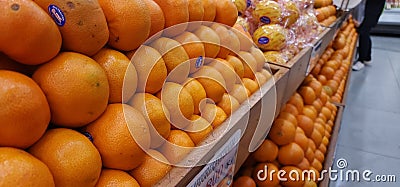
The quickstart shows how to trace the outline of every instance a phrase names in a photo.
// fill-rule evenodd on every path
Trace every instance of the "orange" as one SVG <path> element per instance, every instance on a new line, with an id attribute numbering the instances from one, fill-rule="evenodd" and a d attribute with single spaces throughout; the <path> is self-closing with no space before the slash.
<path id="1" fill-rule="evenodd" d="M 235 84 L 238 77 L 234 70 L 233 66 L 230 63 L 223 59 L 219 58 L 217 58 L 207 65 L 212 67 L 216 69 L 219 73 L 220 72 L 224 79 L 226 87 L 226 89 L 228 92 L 233 89 L 234 85 Z"/>
<path id="2" fill-rule="evenodd" d="M 308 117 L 312 120 L 314 121 L 317 117 L 318 113 L 315 108 L 311 105 L 306 105 L 303 109 L 302 114 Z"/>
<path id="3" fill-rule="evenodd" d="M 166 158 L 159 152 L 155 150 L 148 150 L 146 155 L 142 164 L 130 172 L 131 175 L 139 182 L 140 186 L 144 186 L 145 187 L 154 185 L 164 177 L 171 170 L 171 166 L 165 163 L 167 163 L 168 162 Z"/>
<path id="4" fill-rule="evenodd" d="M 309 144 L 308 139 L 305 134 L 300 133 L 296 133 L 294 140 L 294 142 L 298 144 L 303 150 L 304 151 L 306 151 L 308 148 Z"/>
<path id="5" fill-rule="evenodd" d="M 322 135 L 324 135 L 325 130 L 325 126 L 318 122 L 316 122 L 315 121 L 314 126 L 315 129 L 313 129 L 317 131 Z"/>
<path id="6" fill-rule="evenodd" d="M 146 120 L 149 127 L 151 139 L 151 143 L 150 147 L 155 148 L 161 146 L 161 144 L 165 142 L 165 138 L 169 137 L 171 126 L 168 119 L 170 118 L 169 112 L 167 108 L 163 107 L 161 100 L 153 95 L 146 93 L 138 93 L 133 96 L 134 97 L 130 100 L 129 105 L 140 111 Z"/>
<path id="7" fill-rule="evenodd" d="M 303 178 L 301 177 L 303 177 L 302 172 L 303 174 L 302 170 L 296 167 L 292 166 L 285 166 L 280 169 L 286 172 L 285 173 L 284 178 L 288 180 L 287 181 L 283 181 L 280 183 L 284 186 L 291 187 L 303 187 L 303 186 L 305 182 Z"/>
<path id="8" fill-rule="evenodd" d="M 217 6 L 216 4 L 216 0 L 201 0 L 203 1 L 203 5 L 204 11 L 203 21 L 210 21 L 210 22 L 214 21 L 216 14 L 216 10 Z"/>
<path id="9" fill-rule="evenodd" d="M 97 54 L 92 58 L 97 61 L 104 70 L 106 72 L 110 89 L 109 103 L 126 103 L 134 94 L 136 90 L 137 86 L 137 80 L 138 82 L 137 73 L 135 67 L 131 64 L 129 59 L 123 54 L 115 50 L 109 49 L 104 48 L 97 53 Z"/>
<path id="10" fill-rule="evenodd" d="M 166 82 L 161 92 L 157 95 L 161 100 L 163 104 L 168 110 L 170 113 L 170 121 L 173 126 L 177 128 L 184 128 L 190 124 L 190 118 L 194 113 L 194 105 L 192 97 L 189 91 L 181 85 L 174 83 L 170 82 Z"/>
<path id="11" fill-rule="evenodd" d="M 217 0 L 216 3 L 216 15 L 214 21 L 220 23 L 227 25 L 231 27 L 235 24 L 238 16 L 238 12 L 237 8 L 234 3 L 230 0 Z"/>
<path id="12" fill-rule="evenodd" d="M 311 180 L 312 179 L 307 179 L 305 182 L 303 187 L 318 187 L 317 183 Z"/>
<path id="13" fill-rule="evenodd" d="M 252 46 L 253 46 L 253 42 L 252 37 L 248 31 L 242 26 L 239 24 L 235 24 L 231 30 L 236 34 L 240 41 L 241 47 L 239 48 L 243 51 L 249 51 Z"/>
<path id="14" fill-rule="evenodd" d="M 257 185 L 257 186 L 262 187 L 274 186 L 278 185 L 280 181 L 279 182 L 278 175 L 278 171 L 279 171 L 277 166 L 271 163 L 258 163 L 254 169 L 252 176 L 255 181 Z M 259 179 L 264 179 L 265 177 L 265 180 L 261 180 Z"/>
<path id="15" fill-rule="evenodd" d="M 157 3 L 152 0 L 144 0 L 144 1 L 150 12 L 151 24 L 149 36 L 150 37 L 162 30 L 164 29 L 165 23 L 165 18 L 163 12 L 161 8 Z"/>
<path id="16" fill-rule="evenodd" d="M 177 41 L 181 43 L 187 54 L 190 60 L 190 73 L 193 73 L 197 71 L 203 64 L 204 59 L 205 55 L 205 49 L 203 44 L 199 38 L 194 34 L 190 32 L 185 32 L 173 38 Z M 199 62 L 202 64 L 197 64 Z"/>
<path id="17" fill-rule="evenodd" d="M 31 76 L 38 67 L 39 66 L 33 65 L 27 65 L 19 63 L 11 59 L 4 54 L 0 52 L 0 69 L 3 70 L 8 70 L 18 72 L 24 74 L 28 76 Z"/>
<path id="18" fill-rule="evenodd" d="M 306 86 L 302 86 L 298 91 L 298 93 L 302 96 L 304 103 L 304 104 L 311 105 L 312 105 L 312 104 L 317 98 L 317 97 L 314 90 L 310 87 Z"/>
<path id="19" fill-rule="evenodd" d="M 320 177 L 320 172 L 312 166 L 311 165 L 310 170 L 311 171 L 308 177 L 309 179 L 315 182 L 319 182 L 318 181 Z"/>
<path id="20" fill-rule="evenodd" d="M 97 62 L 90 58 L 81 54 L 72 52 L 63 52 L 49 62 L 43 65 L 34 73 L 33 78 L 41 88 L 45 94 L 49 103 L 51 112 L 51 122 L 57 125 L 65 127 L 81 127 L 95 120 L 103 113 L 107 106 L 109 95 L 109 86 L 106 72 L 102 68 Z"/>
<path id="21" fill-rule="evenodd" d="M 50 120 L 50 109 L 47 101 L 45 95 L 37 84 L 30 78 L 22 74 L 16 72 L 5 70 L 0 70 L 0 106 L 1 104 L 0 115 L 1 122 L 0 129 L 0 146 L 8 146 L 22 148 L 27 148 L 36 142 L 45 132 Z"/>
<path id="22" fill-rule="evenodd" d="M 233 88 L 229 93 L 231 95 L 240 103 L 242 103 L 248 98 L 250 91 L 248 91 L 248 90 L 244 85 L 240 84 L 235 84 Z"/>
<path id="23" fill-rule="evenodd" d="M 0 147 L 0 173 L 3 173 L 0 177 L 0 186 L 29 186 L 46 187 L 50 187 L 55 186 L 52 174 L 47 166 L 42 162 L 38 159 L 26 152 L 22 150 L 14 148 L 6 147 Z"/>
<path id="24" fill-rule="evenodd" d="M 337 81 L 333 80 L 329 80 L 326 84 L 326 86 L 330 87 L 332 91 L 333 94 L 337 92 L 339 85 L 339 83 Z"/>
<path id="25" fill-rule="evenodd" d="M 203 0 L 188 0 L 189 21 L 190 22 L 199 21 L 203 21 L 204 16 L 205 12 L 204 7 Z M 201 24 L 202 23 L 197 23 L 193 25 L 192 25 L 193 23 L 189 25 L 189 30 L 192 30 L 200 26 Z"/>
<path id="26" fill-rule="evenodd" d="M 257 69 L 256 67 L 257 72 L 260 72 L 263 68 L 265 64 L 266 60 L 264 55 L 262 51 L 259 48 L 253 47 L 250 50 L 250 52 L 253 56 L 255 59 L 257 63 Z"/>
<path id="27" fill-rule="evenodd" d="M 308 85 L 310 87 L 314 90 L 316 97 L 319 98 L 322 91 L 322 87 L 323 85 L 319 82 L 316 80 L 311 81 Z"/>
<path id="28" fill-rule="evenodd" d="M 277 145 L 273 142 L 272 141 L 267 139 L 268 140 L 264 140 L 264 141 L 256 151 L 252 155 L 254 159 L 258 162 L 271 162 L 275 160 L 277 158 L 279 149 Z"/>
<path id="29" fill-rule="evenodd" d="M 102 157 L 103 166 L 111 169 L 130 170 L 141 164 L 145 155 L 144 151 L 141 149 L 148 149 L 150 146 L 150 134 L 148 126 L 144 117 L 139 111 L 129 105 L 121 104 L 110 104 L 100 118 L 88 125 L 85 129 L 86 132 L 90 134 L 93 139 L 93 143 L 99 151 Z"/>
<path id="30" fill-rule="evenodd" d="M 319 147 L 322 141 L 323 136 L 318 130 L 314 129 L 311 135 L 311 138 L 314 142 L 317 148 L 318 147 Z"/>
<path id="31" fill-rule="evenodd" d="M 315 100 L 312 105 L 314 107 L 310 107 L 316 109 L 316 113 L 317 111 L 318 113 L 322 111 L 321 110 L 324 104 L 322 102 L 319 98 Z"/>
<path id="32" fill-rule="evenodd" d="M 296 92 L 296 94 L 295 92 L 293 96 L 291 96 L 291 97 L 288 102 L 288 103 L 293 105 L 296 106 L 298 112 L 299 110 L 299 112 L 303 111 L 304 103 L 303 104 L 303 99 L 300 94 Z"/>
<path id="33" fill-rule="evenodd" d="M 103 169 L 101 172 L 101 174 L 96 186 L 100 187 L 111 186 L 123 186 L 140 187 L 139 183 L 131 176 L 127 173 L 123 171 L 119 170 L 107 169 Z"/>
<path id="34" fill-rule="evenodd" d="M 56 16 L 49 11 L 55 10 L 50 8 L 50 5 L 57 6 L 63 13 L 65 23 L 61 24 L 60 20 L 55 21 L 59 27 L 63 39 L 62 44 L 64 50 L 78 52 L 90 56 L 96 54 L 107 42 L 109 38 L 109 32 L 106 19 L 102 9 L 97 1 L 92 2 L 73 0 L 66 2 L 62 0 L 34 0 L 34 2 L 41 6 L 44 10 L 49 12 L 51 16 Z"/>
<path id="35" fill-rule="evenodd" d="M 287 120 L 291 122 L 293 125 L 297 127 L 297 121 L 296 116 L 293 115 L 293 114 L 286 112 L 281 112 L 280 114 L 279 112 L 278 120 L 279 118 L 282 119 Z"/>
<path id="36" fill-rule="evenodd" d="M 261 71 L 261 72 L 267 79 L 267 80 L 271 79 L 273 75 L 271 74 L 270 70 L 267 70 L 263 68 Z"/>
<path id="37" fill-rule="evenodd" d="M 96 183 L 100 175 L 102 166 L 102 159 L 97 149 L 88 138 L 76 131 L 69 129 L 60 128 L 48 130 L 42 138 L 35 144 L 28 149 L 30 153 L 47 165 L 53 175 L 55 184 L 57 186 L 94 186 Z"/>
<path id="38" fill-rule="evenodd" d="M 204 66 L 199 70 L 191 76 L 201 83 L 206 92 L 207 97 L 211 99 L 216 103 L 217 103 L 222 100 L 223 95 L 226 91 L 225 92 L 226 85 L 225 80 L 221 73 L 213 67 L 208 66 Z"/>
<path id="39" fill-rule="evenodd" d="M 310 166 L 310 165 L 309 161 L 305 158 L 303 158 L 302 162 L 299 163 L 296 167 L 297 167 L 302 170 L 308 170 Z"/>
<path id="40" fill-rule="evenodd" d="M 323 144 L 322 143 L 318 149 L 320 151 L 324 154 L 326 154 L 327 151 L 327 147 Z M 324 138 L 325 138 L 325 137 L 324 136 Z"/>
<path id="41" fill-rule="evenodd" d="M 256 72 L 255 74 L 255 78 L 254 81 L 256 81 L 261 88 L 268 80 L 266 76 L 264 74 L 260 72 Z"/>
<path id="42" fill-rule="evenodd" d="M 220 107 L 213 104 L 206 104 L 203 110 L 202 112 L 201 110 L 202 117 L 212 124 L 212 126 L 214 129 L 221 125 L 228 117 L 224 110 L 220 108 Z"/>
<path id="43" fill-rule="evenodd" d="M 192 121 L 190 125 L 189 126 L 185 128 L 185 130 L 195 145 L 197 145 L 203 141 L 213 130 L 213 127 L 210 122 L 209 122 L 205 119 L 197 115 L 193 115 L 190 120 Z"/>
<path id="44" fill-rule="evenodd" d="M 165 20 L 165 28 L 167 28 L 173 26 L 175 27 L 173 29 L 164 31 L 164 34 L 169 37 L 173 37 L 178 35 L 186 30 L 187 26 L 187 24 L 181 24 L 188 22 L 190 14 L 189 13 L 189 4 L 188 0 L 154 0 L 161 8 L 164 14 Z"/>
<path id="45" fill-rule="evenodd" d="M 151 17 L 150 10 L 146 4 L 144 0 L 137 0 L 131 1 L 117 0 L 113 1 L 105 0 L 99 0 L 99 3 L 104 13 L 107 20 L 109 31 L 110 31 L 108 44 L 113 47 L 119 50 L 128 51 L 133 50 L 137 48 L 144 42 L 145 42 L 149 35 L 151 26 Z"/>
<path id="46" fill-rule="evenodd" d="M 230 53 L 235 54 L 239 52 L 240 50 L 240 42 L 238 38 L 235 33 L 234 33 L 225 25 L 223 25 L 219 23 L 213 23 L 210 28 L 214 30 L 218 35 L 220 39 L 220 43 L 221 47 L 219 52 L 217 56 L 225 59 Z"/>
<path id="47" fill-rule="evenodd" d="M 255 81 L 251 79 L 247 78 L 243 78 L 242 80 L 245 87 L 252 93 L 256 92 L 257 90 L 258 92 L 259 87 L 258 83 Z"/>
<path id="48" fill-rule="evenodd" d="M 171 130 L 170 136 L 167 139 L 168 142 L 164 143 L 160 149 L 159 149 L 162 154 L 167 158 L 170 164 L 177 164 L 185 158 L 186 156 L 195 146 L 194 142 L 191 139 L 189 135 L 185 132 L 181 130 Z"/>
<path id="49" fill-rule="evenodd" d="M 333 78 L 335 71 L 333 68 L 326 66 L 324 66 L 321 70 L 320 74 L 323 75 L 329 80 Z"/>
<path id="50" fill-rule="evenodd" d="M 235 181 L 234 179 L 233 186 L 234 187 L 256 187 L 256 183 L 255 182 L 251 177 L 247 176 L 240 176 L 242 177 L 238 177 Z"/>
<path id="51" fill-rule="evenodd" d="M 278 154 L 278 160 L 281 164 L 286 165 L 296 165 L 301 163 L 304 157 L 304 152 L 301 147 L 297 144 L 292 142 L 293 143 L 290 143 L 281 147 L 280 148 Z"/>
<path id="52" fill-rule="evenodd" d="M 161 37 L 151 43 L 150 46 L 157 50 L 162 56 L 166 66 L 168 73 L 168 81 L 179 83 L 183 83 L 186 79 L 190 71 L 190 64 L 188 63 L 189 57 L 185 50 L 179 42 L 175 40 L 164 37 Z"/>
<path id="53" fill-rule="evenodd" d="M 311 166 L 317 170 L 317 171 L 321 171 L 323 168 L 323 166 L 321 162 L 315 158 L 314 159 L 311 163 Z"/>
<path id="54" fill-rule="evenodd" d="M 202 100 L 206 99 L 206 92 L 204 88 L 200 82 L 195 79 L 191 78 L 189 78 L 184 84 L 184 88 L 189 92 L 192 97 L 194 106 L 194 114 L 198 114 L 200 113 L 201 101 L 204 101 Z"/>
<path id="55" fill-rule="evenodd" d="M 227 61 L 231 64 L 239 78 L 243 78 L 244 74 L 244 68 L 243 64 L 240 59 L 234 56 L 229 55 L 226 57 L 226 61 Z"/>
<path id="56" fill-rule="evenodd" d="M 315 157 L 314 152 L 312 149 L 312 148 L 309 147 L 307 150 L 306 152 L 305 150 L 305 158 L 307 158 L 307 159 L 311 165 L 311 163 L 312 163 Z"/>
<path id="57" fill-rule="evenodd" d="M 318 75 L 317 78 L 320 83 L 324 85 L 327 81 L 327 78 L 323 75 Z"/>
<path id="58" fill-rule="evenodd" d="M 220 102 L 219 101 L 217 105 L 229 116 L 240 107 L 240 104 L 233 96 L 226 93 L 224 93 L 224 94 L 221 101 Z"/>
<path id="59" fill-rule="evenodd" d="M 326 146 L 326 148 L 329 144 L 329 138 L 327 137 L 323 137 L 322 144 Z"/>
<path id="60" fill-rule="evenodd" d="M 132 64 L 134 65 L 137 72 L 138 79 L 137 84 L 137 92 L 145 92 L 149 93 L 154 94 L 160 91 L 167 77 L 167 69 L 166 64 L 164 60 L 159 52 L 153 48 L 148 46 L 142 45 L 134 54 L 131 60 Z"/>
<path id="61" fill-rule="evenodd" d="M 12 59 L 24 64 L 33 65 L 41 64 L 48 61 L 57 55 L 60 49 L 62 41 L 61 35 L 56 25 L 53 21 L 50 16 L 35 3 L 30 0 L 3 0 L 0 4 L 1 9 L 0 22 L 4 25 L 8 25 L 0 28 L 0 33 L 2 33 L 0 37 L 0 52 L 2 52 Z"/>
<path id="62" fill-rule="evenodd" d="M 308 137 L 311 137 L 312 133 L 314 129 L 314 123 L 312 119 L 307 116 L 303 115 L 298 115 L 297 117 L 298 127 L 302 128 L 302 130 L 306 133 L 304 134 Z"/>
<path id="63" fill-rule="evenodd" d="M 309 139 L 309 146 L 314 152 L 316 150 L 316 146 L 314 141 L 310 138 Z"/>
<path id="64" fill-rule="evenodd" d="M 315 155 L 315 159 L 316 159 L 322 163 L 324 162 L 325 158 L 324 152 L 323 154 L 322 151 L 321 151 L 317 149 L 314 154 Z"/>
<path id="65" fill-rule="evenodd" d="M 280 119 L 276 119 L 272 125 L 272 126 L 268 135 L 271 140 L 278 145 L 285 145 L 291 143 L 289 142 L 293 142 L 296 134 L 296 127 L 290 122 L 286 120 Z"/>
<path id="66" fill-rule="evenodd" d="M 205 50 L 205 57 L 210 58 L 215 58 L 218 54 L 220 50 L 220 38 L 216 32 L 214 30 L 209 27 L 202 25 L 204 26 L 201 26 L 193 33 L 203 42 Z M 206 62 L 207 64 L 207 60 L 206 58 Z"/>
<path id="67" fill-rule="evenodd" d="M 285 105 L 284 106 L 282 109 L 283 112 L 286 112 L 291 113 L 291 114 L 296 116 L 299 115 L 299 111 L 297 109 L 295 105 L 289 103 Z"/>
<path id="68" fill-rule="evenodd" d="M 297 126 L 296 131 L 296 133 L 300 133 L 304 135 L 305 135 L 305 132 L 302 130 L 303 129 Z"/>
<path id="69" fill-rule="evenodd" d="M 257 72 L 257 62 L 255 58 L 251 55 L 251 53 L 243 51 L 240 51 L 239 54 L 239 58 L 241 58 L 243 64 L 244 70 L 244 76 L 242 77 L 247 78 L 254 79 L 255 77 L 255 72 Z"/>

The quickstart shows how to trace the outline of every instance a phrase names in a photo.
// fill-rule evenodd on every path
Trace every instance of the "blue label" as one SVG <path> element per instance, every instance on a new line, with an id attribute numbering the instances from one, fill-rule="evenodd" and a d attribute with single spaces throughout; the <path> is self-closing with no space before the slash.
<path id="1" fill-rule="evenodd" d="M 55 5 L 52 5 L 52 4 L 48 6 L 48 11 L 50 15 L 58 26 L 63 26 L 65 24 L 66 20 L 64 14 L 61 10 L 60 8 Z"/>
<path id="2" fill-rule="evenodd" d="M 267 37 L 261 37 L 258 39 L 258 43 L 260 44 L 264 44 L 264 45 L 269 43 L 269 38 Z"/>
<path id="3" fill-rule="evenodd" d="M 260 19 L 261 22 L 266 24 L 270 24 L 271 23 L 271 19 L 270 18 L 266 16 L 262 16 Z"/>
<path id="4" fill-rule="evenodd" d="M 201 56 L 199 56 L 196 61 L 195 66 L 196 68 L 200 68 L 203 64 L 203 57 Z"/>
<path id="5" fill-rule="evenodd" d="M 247 0 L 247 7 L 250 7 L 251 5 L 251 0 Z"/>

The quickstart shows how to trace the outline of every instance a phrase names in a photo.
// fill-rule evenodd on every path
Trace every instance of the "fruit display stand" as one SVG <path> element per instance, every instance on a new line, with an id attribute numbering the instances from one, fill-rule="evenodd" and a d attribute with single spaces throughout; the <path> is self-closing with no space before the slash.
<path id="1" fill-rule="evenodd" d="M 329 27 L 326 27 L 312 43 L 313 46 L 311 56 L 310 64 L 307 70 L 308 74 L 309 74 L 312 69 L 314 68 L 317 63 L 318 59 L 322 56 L 322 54 L 328 46 L 331 41 L 335 38 L 335 36 L 343 23 L 348 18 L 349 14 L 349 12 L 339 12 L 338 15 L 340 15 L 338 19 Z"/>
<path id="2" fill-rule="evenodd" d="M 297 55 L 286 64 L 282 65 L 283 64 L 275 64 L 274 62 L 270 62 L 270 63 L 290 69 L 289 74 L 289 78 L 288 83 L 286 86 L 286 90 L 284 95 L 283 98 L 284 103 L 289 100 L 290 96 L 294 93 L 306 76 L 307 72 L 307 69 L 309 65 L 312 49 L 311 47 L 306 47 Z"/>
<path id="3" fill-rule="evenodd" d="M 187 156 L 185 160 L 190 163 L 194 160 L 199 160 L 199 163 L 207 163 L 212 160 L 216 152 L 224 148 L 226 142 L 232 141 L 232 137 L 236 137 L 236 141 L 239 141 L 238 160 L 244 161 L 250 153 L 248 150 L 249 145 L 259 143 L 265 137 L 272 122 L 276 115 L 275 110 L 276 105 L 278 110 L 282 102 L 283 94 L 284 94 L 288 78 L 288 70 L 284 68 L 272 65 L 270 67 L 273 75 L 273 79 L 271 79 L 249 98 L 247 103 L 242 104 L 240 108 L 231 115 L 219 128 L 215 129 L 209 137 L 204 140 L 201 145 L 208 144 L 204 149 L 194 150 Z M 196 167 L 174 167 L 162 180 L 158 182 L 156 186 L 187 186 L 203 167 L 198 166 Z M 202 164 L 191 163 L 195 165 L 204 165 Z M 258 139 L 253 139 L 253 137 L 261 137 Z M 266 115 L 259 115 L 263 112 Z M 240 164 L 236 166 L 239 168 Z M 253 134 L 259 134 L 256 136 Z"/>

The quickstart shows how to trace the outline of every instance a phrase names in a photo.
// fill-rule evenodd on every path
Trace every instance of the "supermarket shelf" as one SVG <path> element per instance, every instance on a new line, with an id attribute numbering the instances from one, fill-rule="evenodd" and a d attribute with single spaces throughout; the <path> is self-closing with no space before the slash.
<path id="1" fill-rule="evenodd" d="M 290 61 L 286 65 L 269 63 L 275 81 L 269 81 L 250 97 L 247 104 L 244 104 L 227 119 L 219 128 L 215 129 L 212 133 L 202 144 L 209 144 L 204 149 L 192 151 L 183 162 L 191 163 L 194 167 L 175 167 L 155 186 L 187 186 L 200 171 L 204 168 L 204 164 L 209 162 L 213 158 L 215 153 L 238 131 L 241 133 L 235 167 L 235 174 L 254 149 L 260 145 L 267 135 L 273 121 L 277 116 L 284 103 L 286 103 L 296 90 L 312 68 L 311 61 L 312 57 L 316 58 L 320 56 L 332 40 L 345 19 L 343 14 L 330 28 L 326 28 L 313 43 L 315 46 L 305 48 Z"/>
<path id="2" fill-rule="evenodd" d="M 217 151 L 235 134 L 239 131 L 242 137 L 239 143 L 239 159 L 246 160 L 242 156 L 249 154 L 249 149 L 255 149 L 262 141 L 265 137 L 276 115 L 275 112 L 275 106 L 278 106 L 281 101 L 277 95 L 283 95 L 287 80 L 288 70 L 274 66 L 270 66 L 271 70 L 273 74 L 273 78 L 261 87 L 259 91 L 255 92 L 248 100 L 248 102 L 244 102 L 239 109 L 232 114 L 224 123 L 212 132 L 212 133 L 199 147 L 203 147 L 203 149 L 194 150 L 185 158 L 184 162 L 190 163 L 194 165 L 203 165 L 209 162 L 214 156 Z M 203 167 L 200 166 L 194 167 L 175 167 L 155 186 L 185 186 L 190 183 L 193 178 L 198 174 Z"/>
<path id="3" fill-rule="evenodd" d="M 311 55 L 310 64 L 310 65 L 307 70 L 307 76 L 315 66 L 316 65 L 318 60 L 322 55 L 331 41 L 333 40 L 344 22 L 344 20 L 345 22 L 350 14 L 348 13 L 350 12 L 339 12 L 337 21 L 331 25 L 331 27 L 325 29 L 312 43 L 313 46 Z"/>
<path id="4" fill-rule="evenodd" d="M 375 34 L 400 34 L 400 18 L 399 20 L 400 14 L 400 8 L 395 8 L 388 10 L 384 10 L 379 20 L 378 25 L 374 28 L 373 28 L 371 32 Z"/>
<path id="5" fill-rule="evenodd" d="M 282 101 L 283 97 L 282 97 L 285 92 L 286 84 L 287 86 L 288 77 L 289 73 L 287 72 L 290 70 L 274 65 L 270 64 L 269 67 L 270 65 L 271 70 L 276 72 L 275 75 L 280 78 L 275 80 L 276 84 L 277 96 L 277 106 L 274 118 L 276 118 L 279 113 L 281 107 L 284 102 Z M 249 131 L 245 133 L 241 140 L 239 146 L 238 154 L 236 162 L 236 165 L 239 166 L 243 165 L 243 164 L 250 154 L 249 149 L 248 151 L 248 146 L 251 140 L 256 129 L 254 128 L 255 126 L 250 124 L 247 130 Z M 269 132 L 269 128 L 268 130 L 263 132 L 266 133 L 261 137 L 266 137 L 267 133 Z M 252 110 L 260 110 L 256 108 L 261 107 L 256 105 Z M 236 167 L 235 170 L 235 174 L 240 168 L 240 167 Z M 262 140 L 263 139 L 260 140 L 260 144 Z"/>
<path id="6" fill-rule="evenodd" d="M 301 84 L 306 76 L 310 61 L 312 49 L 311 47 L 307 47 L 302 50 L 302 51 L 286 64 L 280 64 L 270 63 L 290 69 L 289 73 L 289 77 L 285 92 L 283 98 L 283 103 L 286 103 Z"/>
<path id="7" fill-rule="evenodd" d="M 334 163 L 336 153 L 335 155 L 337 144 L 338 136 L 340 131 L 342 118 L 343 117 L 344 107 L 342 106 L 338 106 L 337 114 L 334 127 L 332 130 L 331 139 L 330 137 L 329 145 L 327 151 L 327 153 L 325 157 L 324 170 L 328 170 L 331 166 L 332 168 Z M 319 183 L 319 187 L 328 187 L 329 185 L 329 174 L 327 173 L 325 173 L 323 180 Z"/>

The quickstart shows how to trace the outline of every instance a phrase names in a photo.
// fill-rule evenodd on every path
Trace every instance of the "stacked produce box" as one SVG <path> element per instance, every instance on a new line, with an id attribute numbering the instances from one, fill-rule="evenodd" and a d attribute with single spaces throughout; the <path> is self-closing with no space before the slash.
<path id="1" fill-rule="evenodd" d="M 328 176 L 321 176 L 321 172 L 324 168 L 325 157 L 327 153 L 333 130 L 338 109 L 334 102 L 341 103 L 345 84 L 347 79 L 350 63 L 352 58 L 357 37 L 352 19 L 349 19 L 349 21 L 345 22 L 334 40 L 326 50 L 310 75 L 306 77 L 302 84 L 294 95 L 288 101 L 273 124 L 267 138 L 258 149 L 258 150 L 251 155 L 242 167 L 237 176 L 233 186 L 275 186 L 279 185 L 284 186 L 317 186 L 318 182 Z M 284 173 L 278 177 L 279 172 Z"/>

